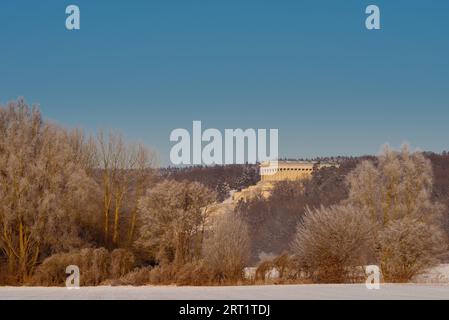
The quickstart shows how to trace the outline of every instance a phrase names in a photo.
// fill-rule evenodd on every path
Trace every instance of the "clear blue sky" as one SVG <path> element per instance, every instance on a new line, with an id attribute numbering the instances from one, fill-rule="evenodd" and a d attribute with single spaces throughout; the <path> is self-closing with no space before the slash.
<path id="1" fill-rule="evenodd" d="M 162 0 L 158 1 L 90 0 L 56 1 L 2 0 L 0 4 L 0 103 L 22 96 L 30 103 L 39 103 L 46 117 L 68 126 L 79 126 L 91 131 L 101 128 L 118 128 L 129 138 L 141 140 L 157 149 L 163 161 L 167 161 L 170 148 L 169 134 L 173 128 L 191 128 L 192 120 L 201 120 L 204 127 L 225 128 L 279 128 L 280 156 L 307 157 L 343 154 L 352 155 L 377 153 L 381 144 L 388 142 L 397 147 L 404 141 L 425 150 L 440 151 L 449 149 L 449 0 L 422 0 L 368 1 L 356 0 L 262 1 Z M 365 9 L 370 3 L 380 6 L 382 31 L 369 31 L 364 28 Z M 78 4 L 81 11 L 81 30 L 73 32 L 65 30 L 65 7 L 70 4 Z"/>

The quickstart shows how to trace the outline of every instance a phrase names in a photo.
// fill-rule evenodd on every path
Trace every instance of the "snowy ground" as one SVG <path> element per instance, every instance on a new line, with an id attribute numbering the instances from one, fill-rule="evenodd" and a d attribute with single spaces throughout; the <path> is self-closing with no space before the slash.
<path id="1" fill-rule="evenodd" d="M 369 290 L 363 285 L 355 285 L 344 284 L 340 285 L 285 285 L 251 286 L 215 287 L 184 287 L 162 286 L 128 287 L 84 287 L 77 290 L 69 290 L 65 288 L 19 287 L 0 287 L 0 299 L 92 299 L 96 300 L 109 299 L 161 300 L 176 299 L 194 300 L 199 299 L 232 299 L 241 300 L 286 299 L 290 300 L 303 299 L 449 299 L 449 285 L 407 284 L 383 284 L 379 290 Z"/>
<path id="2" fill-rule="evenodd" d="M 112 287 L 108 286 L 92 287 L 82 287 L 78 290 L 59 287 L 46 288 L 42 287 L 0 287 L 0 300 L 13 299 L 87 299 L 101 300 L 106 299 L 157 300 L 228 300 L 232 299 L 239 300 L 269 300 L 284 299 L 288 300 L 307 299 L 432 299 L 449 299 L 449 264 L 441 264 L 414 278 L 412 284 L 381 284 L 379 290 L 368 290 L 364 284 L 349 284 L 327 285 L 310 284 L 306 285 L 281 285 L 247 286 L 208 287 L 145 286 L 141 287 L 122 286 Z"/>

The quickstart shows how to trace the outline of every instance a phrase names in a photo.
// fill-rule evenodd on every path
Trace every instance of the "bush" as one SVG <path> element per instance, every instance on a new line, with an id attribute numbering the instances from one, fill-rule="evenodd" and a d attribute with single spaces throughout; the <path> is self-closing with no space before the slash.
<path id="1" fill-rule="evenodd" d="M 256 282 L 259 281 L 265 282 L 268 273 L 274 268 L 274 264 L 273 261 L 269 260 L 265 260 L 265 261 L 260 262 L 256 269 L 255 274 L 255 280 Z"/>
<path id="2" fill-rule="evenodd" d="M 134 257 L 132 253 L 124 249 L 114 249 L 111 254 L 111 263 L 110 276 L 115 279 L 119 278 L 123 276 L 132 270 L 134 263 Z"/>
<path id="3" fill-rule="evenodd" d="M 210 285 L 215 283 L 214 274 L 210 268 L 202 261 L 196 261 L 198 262 L 193 262 L 186 264 L 179 269 L 176 275 L 175 281 L 177 285 L 192 285 L 196 286 L 205 285 Z"/>
<path id="4" fill-rule="evenodd" d="M 406 218 L 390 222 L 380 233 L 379 242 L 381 249 L 381 267 L 384 280 L 390 282 L 407 282 L 414 276 L 422 272 L 427 268 L 432 266 L 438 263 L 438 256 L 442 254 L 447 248 L 443 231 L 435 225 L 430 225 L 414 219 Z"/>
<path id="5" fill-rule="evenodd" d="M 46 259 L 37 269 L 32 279 L 32 284 L 36 285 L 55 286 L 64 286 L 67 275 L 65 272 L 67 266 L 72 265 L 78 266 L 80 270 L 80 286 L 93 286 L 98 285 L 110 278 L 116 279 L 132 270 L 134 258 L 131 253 L 123 249 L 118 249 L 110 253 L 105 248 L 86 248 L 81 250 L 65 253 L 61 253 L 53 255 Z"/>
<path id="6" fill-rule="evenodd" d="M 126 274 L 119 279 L 119 284 L 122 285 L 142 286 L 150 283 L 150 276 L 152 268 L 150 267 L 141 267 L 143 268 L 138 268 Z"/>
<path id="7" fill-rule="evenodd" d="M 46 259 L 44 261 L 36 270 L 36 271 L 32 278 L 32 285 L 55 286 L 64 286 L 67 275 L 65 272 L 67 266 L 72 265 L 76 265 L 80 267 L 80 270 L 84 270 L 81 266 L 81 251 L 76 251 L 78 252 L 62 253 L 53 255 Z M 85 284 L 86 279 L 89 279 L 83 275 L 80 279 L 80 284 Z"/>
<path id="8" fill-rule="evenodd" d="M 104 248 L 99 248 L 95 249 L 82 249 L 80 253 L 81 253 L 80 261 L 78 265 L 80 269 L 80 275 L 81 285 L 97 285 L 109 277 L 109 270 L 111 262 L 111 258 L 109 252 Z"/>
<path id="9" fill-rule="evenodd" d="M 366 213 L 361 210 L 349 205 L 341 205 L 313 210 L 307 209 L 305 217 L 298 227 L 297 233 L 295 239 L 292 244 L 292 249 L 298 262 L 298 267 L 310 277 L 312 281 L 320 283 L 338 283 L 350 281 L 349 276 L 353 268 L 364 264 L 370 238 L 370 227 L 369 222 L 366 217 Z"/>
<path id="10" fill-rule="evenodd" d="M 283 280 L 291 279 L 293 278 L 297 278 L 297 272 L 295 272 L 295 263 L 293 258 L 289 255 L 284 253 L 273 260 L 273 264 L 279 273 L 279 278 Z"/>
<path id="11" fill-rule="evenodd" d="M 255 272 L 255 280 L 265 282 L 268 280 L 275 280 L 272 282 L 278 283 L 282 283 L 301 280 L 297 269 L 297 265 L 292 257 L 285 253 L 271 259 L 266 259 L 260 262 Z M 273 274 L 276 274 L 276 278 L 272 279 Z"/>
<path id="12" fill-rule="evenodd" d="M 150 272 L 150 283 L 155 285 L 158 284 L 170 285 L 175 283 L 176 270 L 172 264 L 166 264 L 164 265 L 160 265 L 153 268 Z"/>

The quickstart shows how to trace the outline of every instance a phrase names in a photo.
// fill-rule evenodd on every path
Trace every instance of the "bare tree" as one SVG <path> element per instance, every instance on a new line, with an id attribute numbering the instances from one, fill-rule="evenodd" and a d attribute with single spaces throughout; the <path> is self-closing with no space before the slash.
<path id="1" fill-rule="evenodd" d="M 136 192 L 140 195 L 147 186 L 148 172 L 155 164 L 155 154 L 142 145 L 126 144 L 121 134 L 112 132 L 109 133 L 107 139 L 101 131 L 97 137 L 99 147 L 98 160 L 102 174 L 103 202 L 104 228 L 103 226 L 104 240 L 107 245 L 111 243 L 116 246 L 119 244 L 120 226 L 120 221 L 124 208 L 124 203 L 125 197 L 130 191 L 135 184 Z M 128 238 L 129 242 L 134 236 L 135 223 L 137 211 L 133 209 Z M 137 195 L 135 202 L 134 208 L 138 207 L 137 206 Z"/>

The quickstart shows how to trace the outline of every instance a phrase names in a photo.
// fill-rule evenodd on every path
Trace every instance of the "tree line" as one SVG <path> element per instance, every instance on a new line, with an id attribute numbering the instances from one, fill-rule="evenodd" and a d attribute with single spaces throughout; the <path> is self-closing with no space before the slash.
<path id="1" fill-rule="evenodd" d="M 112 132 L 87 135 L 80 129 L 69 130 L 44 120 L 38 108 L 30 108 L 22 98 L 0 109 L 0 284 L 13 284 L 63 285 L 65 266 L 72 264 L 80 265 L 83 285 L 94 285 L 107 281 L 118 281 L 120 277 L 137 278 L 143 274 L 152 277 L 154 282 L 170 282 L 186 273 L 200 274 L 192 269 L 204 269 L 211 281 L 215 279 L 225 280 L 229 276 L 221 271 L 222 265 L 214 255 L 217 251 L 206 249 L 214 247 L 210 242 L 220 236 L 240 230 L 238 236 L 243 240 L 247 235 L 246 228 L 236 220 L 225 222 L 219 220 L 211 222 L 214 230 L 223 230 L 223 232 L 210 232 L 211 226 L 205 226 L 210 213 L 208 207 L 217 201 L 217 188 L 210 188 L 192 179 L 175 179 L 166 171 L 157 169 L 157 155 L 153 150 L 141 144 L 128 143 L 120 133 Z M 240 269 L 245 263 L 247 252 L 238 256 L 227 255 Z M 206 264 L 202 262 L 209 254 L 215 262 Z M 225 246 L 236 246 L 235 242 L 218 241 Z"/>
<path id="2" fill-rule="evenodd" d="M 387 148 L 377 157 L 336 157 L 340 166 L 317 170 L 309 180 L 278 182 L 269 198 L 260 196 L 239 202 L 235 209 L 219 215 L 214 213 L 214 206 L 228 197 L 231 189 L 239 190 L 259 181 L 257 166 L 250 165 L 176 168 L 157 168 L 157 155 L 155 151 L 141 144 L 128 143 L 120 133 L 111 132 L 88 135 L 78 128 L 70 130 L 44 120 L 39 110 L 28 106 L 22 98 L 0 109 L 0 285 L 64 285 L 66 266 L 74 264 L 80 267 L 82 285 L 116 284 L 178 284 L 182 285 L 229 284 L 264 282 L 268 272 L 276 267 L 282 282 L 343 282 L 360 281 L 360 268 L 367 264 L 379 264 L 385 281 L 409 281 L 412 277 L 445 258 L 449 223 L 449 154 L 411 152 L 405 147 L 398 152 Z M 258 266 L 255 280 L 245 277 L 246 266 Z"/>
<path id="3" fill-rule="evenodd" d="M 380 266 L 384 281 L 397 282 L 407 282 L 430 267 L 447 260 L 447 241 L 449 234 L 448 222 L 449 216 L 449 157 L 447 153 L 437 154 L 433 153 L 411 152 L 406 145 L 399 152 L 386 147 L 378 157 L 371 156 L 341 159 L 339 167 L 324 168 L 314 173 L 309 181 L 290 181 L 280 182 L 276 185 L 270 198 L 257 197 L 238 204 L 236 210 L 249 227 L 252 249 L 251 263 L 259 265 L 259 277 L 264 279 L 264 274 L 273 267 L 283 270 L 284 281 L 340 282 L 355 282 L 364 280 L 362 266 L 373 264 Z"/>

